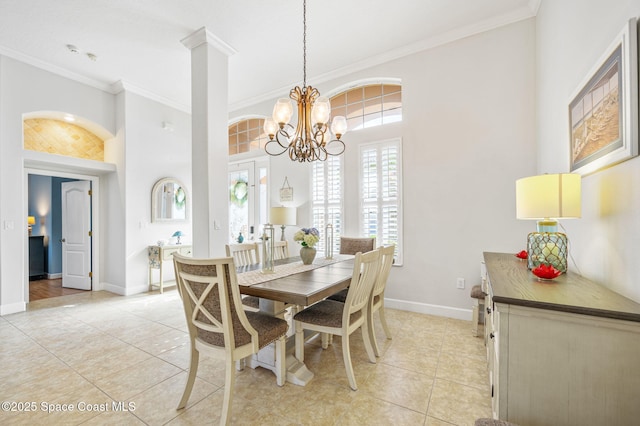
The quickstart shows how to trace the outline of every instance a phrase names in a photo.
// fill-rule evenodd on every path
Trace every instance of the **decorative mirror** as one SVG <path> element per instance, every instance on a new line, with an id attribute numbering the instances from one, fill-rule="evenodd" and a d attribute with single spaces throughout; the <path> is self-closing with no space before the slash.
<path id="1" fill-rule="evenodd" d="M 189 211 L 188 194 L 183 184 L 175 178 L 164 178 L 155 183 L 152 192 L 152 222 L 183 221 L 189 219 Z"/>

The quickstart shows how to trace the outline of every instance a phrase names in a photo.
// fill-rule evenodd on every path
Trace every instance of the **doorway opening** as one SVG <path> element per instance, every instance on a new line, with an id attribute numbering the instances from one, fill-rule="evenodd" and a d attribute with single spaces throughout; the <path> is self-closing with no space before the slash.
<path id="1" fill-rule="evenodd" d="M 25 169 L 26 185 L 27 215 L 33 217 L 29 238 L 27 261 L 28 280 L 25 289 L 25 298 L 26 302 L 96 290 L 93 280 L 96 276 L 97 262 L 97 218 L 96 213 L 97 193 L 92 196 L 93 188 L 99 188 L 99 177 L 47 170 Z"/>

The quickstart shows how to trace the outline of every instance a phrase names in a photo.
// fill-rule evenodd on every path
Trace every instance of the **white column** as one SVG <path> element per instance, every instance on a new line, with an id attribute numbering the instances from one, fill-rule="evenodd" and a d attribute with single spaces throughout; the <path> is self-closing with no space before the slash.
<path id="1" fill-rule="evenodd" d="M 225 255 L 224 245 L 228 242 L 229 223 L 228 208 L 228 57 L 236 51 L 203 27 L 181 41 L 191 52 L 192 118 L 192 235 L 194 257 L 221 257 Z"/>

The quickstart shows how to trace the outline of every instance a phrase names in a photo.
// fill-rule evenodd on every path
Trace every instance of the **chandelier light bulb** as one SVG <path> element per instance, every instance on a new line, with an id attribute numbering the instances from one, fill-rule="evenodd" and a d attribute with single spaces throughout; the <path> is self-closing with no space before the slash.
<path id="1" fill-rule="evenodd" d="M 335 134 L 337 139 L 341 139 L 339 138 L 346 133 L 347 129 L 347 122 L 345 117 L 343 116 L 337 116 L 333 118 L 333 119 L 331 127 L 331 131 Z"/>
<path id="2" fill-rule="evenodd" d="M 273 120 L 281 126 L 285 125 L 289 123 L 293 114 L 293 108 L 292 104 L 290 100 L 285 98 L 279 98 L 274 107 L 273 114 Z"/>
<path id="3" fill-rule="evenodd" d="M 312 110 L 312 123 L 325 125 L 329 122 L 331 109 L 329 100 L 327 97 L 321 96 L 314 103 Z"/>
<path id="4" fill-rule="evenodd" d="M 271 138 L 275 135 L 278 130 L 278 125 L 273 119 L 269 118 L 265 119 L 265 120 L 263 128 L 265 133 L 266 134 Z"/>

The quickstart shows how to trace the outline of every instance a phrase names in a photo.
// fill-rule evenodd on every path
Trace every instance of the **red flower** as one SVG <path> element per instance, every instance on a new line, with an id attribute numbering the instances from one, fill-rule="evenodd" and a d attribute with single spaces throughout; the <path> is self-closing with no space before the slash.
<path id="1" fill-rule="evenodd" d="M 528 255 L 527 251 L 525 250 L 523 250 L 516 254 L 515 255 L 515 256 L 521 259 L 527 259 Z"/>
<path id="2" fill-rule="evenodd" d="M 551 279 L 555 278 L 561 274 L 561 271 L 558 270 L 551 265 L 547 264 L 542 264 L 532 270 L 532 273 L 538 277 L 546 279 Z"/>

